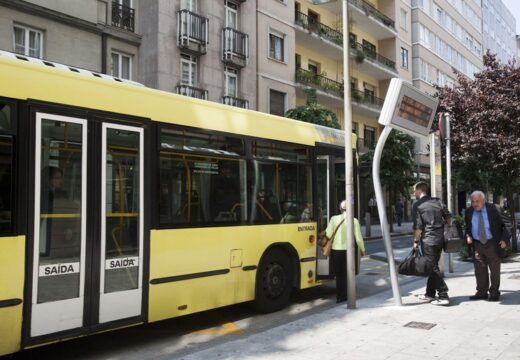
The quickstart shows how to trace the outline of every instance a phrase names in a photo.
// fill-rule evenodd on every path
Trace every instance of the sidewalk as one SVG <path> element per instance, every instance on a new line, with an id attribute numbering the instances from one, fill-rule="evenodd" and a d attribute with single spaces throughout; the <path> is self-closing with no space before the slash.
<path id="1" fill-rule="evenodd" d="M 411 235 L 413 234 L 412 222 L 403 222 L 400 227 L 394 224 L 393 229 L 394 231 L 390 233 L 391 237 Z M 366 226 L 361 224 L 361 232 L 363 236 L 364 240 L 368 240 L 381 239 L 382 237 L 382 230 L 380 224 L 372 224 L 370 230 L 371 233 L 370 236 L 366 236 Z"/>
<path id="2" fill-rule="evenodd" d="M 289 323 L 255 334 L 248 333 L 247 327 L 233 340 L 181 357 L 167 356 L 163 359 L 201 360 L 216 359 L 290 359 L 298 360 L 317 359 L 371 359 L 520 359 L 520 256 L 515 256 L 502 265 L 501 289 L 502 293 L 501 302 L 469 301 L 468 296 L 475 293 L 475 282 L 472 263 L 454 261 L 455 272 L 445 277 L 450 290 L 451 303 L 449 307 L 440 307 L 419 301 L 415 296 L 423 293 L 426 279 L 409 277 L 400 286 L 403 306 L 396 306 L 390 289 L 357 301 L 357 309 L 349 310 L 345 304 L 333 305 L 323 311 L 314 313 Z M 417 327 L 404 326 L 415 321 Z"/>

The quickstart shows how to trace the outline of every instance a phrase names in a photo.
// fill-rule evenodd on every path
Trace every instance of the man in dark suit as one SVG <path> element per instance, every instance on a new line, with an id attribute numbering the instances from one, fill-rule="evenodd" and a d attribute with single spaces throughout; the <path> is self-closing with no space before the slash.
<path id="1" fill-rule="evenodd" d="M 466 210 L 465 217 L 467 240 L 468 245 L 473 244 L 474 250 L 474 267 L 477 286 L 475 295 L 470 296 L 470 300 L 488 299 L 490 301 L 498 301 L 500 297 L 499 287 L 500 285 L 500 270 L 501 260 L 499 256 L 500 248 L 505 249 L 510 236 L 508 219 L 502 215 L 498 206 L 486 202 L 484 193 L 480 191 L 474 191 L 471 195 L 471 206 Z"/>

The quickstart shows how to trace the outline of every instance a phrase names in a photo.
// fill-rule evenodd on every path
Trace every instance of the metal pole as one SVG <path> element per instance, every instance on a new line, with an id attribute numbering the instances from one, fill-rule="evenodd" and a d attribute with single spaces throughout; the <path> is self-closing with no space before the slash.
<path id="1" fill-rule="evenodd" d="M 417 171 L 417 182 L 421 181 L 420 180 L 420 162 L 419 162 L 420 160 L 419 155 L 420 157 L 420 152 L 417 152 L 416 155 Z"/>
<path id="2" fill-rule="evenodd" d="M 430 193 L 431 197 L 437 197 L 437 190 L 436 167 L 436 147 L 435 134 L 433 131 L 430 135 L 430 179 L 431 189 Z M 444 277 L 445 267 L 444 254 L 442 251 L 439 261 L 439 270 Z"/>
<path id="3" fill-rule="evenodd" d="M 347 274 L 347 307 L 350 309 L 356 309 L 356 290 L 355 267 L 355 253 L 353 223 L 353 165 L 352 142 L 352 120 L 350 96 L 349 57 L 348 5 L 347 0 L 342 0 L 343 46 L 343 65 L 344 87 L 344 110 L 345 152 L 345 197 L 347 202 L 345 226 L 346 230 L 347 250 L 346 248 L 347 256 L 346 268 Z"/>
<path id="4" fill-rule="evenodd" d="M 445 113 L 445 125 L 446 129 L 445 133 L 446 149 L 446 163 L 447 185 L 447 201 L 448 209 L 452 215 L 452 222 L 453 220 L 453 216 L 454 212 L 453 205 L 453 199 L 451 179 L 451 151 L 450 128 L 450 115 Z M 449 266 L 449 272 L 452 273 L 454 272 L 453 267 L 453 258 L 450 252 L 448 256 Z"/>
<path id="5" fill-rule="evenodd" d="M 383 130 L 379 138 L 374 152 L 373 163 L 373 181 L 379 215 L 387 256 L 392 289 L 396 305 L 400 306 L 402 303 L 398 282 L 390 235 L 389 230 L 389 226 L 387 220 L 384 197 L 380 180 L 380 162 L 384 145 L 392 129 L 391 127 L 386 126 Z"/>

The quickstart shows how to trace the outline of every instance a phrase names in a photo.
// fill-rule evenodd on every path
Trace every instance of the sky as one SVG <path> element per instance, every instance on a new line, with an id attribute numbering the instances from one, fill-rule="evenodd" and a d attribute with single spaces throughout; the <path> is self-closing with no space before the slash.
<path id="1" fill-rule="evenodd" d="M 516 20 L 516 34 L 520 34 L 520 0 L 502 0 L 502 1 L 507 7 L 515 18 Z"/>

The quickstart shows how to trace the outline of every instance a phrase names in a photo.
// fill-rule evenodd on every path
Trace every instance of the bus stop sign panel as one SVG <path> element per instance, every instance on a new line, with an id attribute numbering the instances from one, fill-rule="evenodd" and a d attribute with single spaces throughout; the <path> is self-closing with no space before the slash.
<path id="1" fill-rule="evenodd" d="M 438 104 L 438 100 L 422 92 L 418 89 L 401 79 L 392 78 L 379 119 L 378 123 L 415 135 L 421 135 L 426 136 L 429 134 Z"/>

